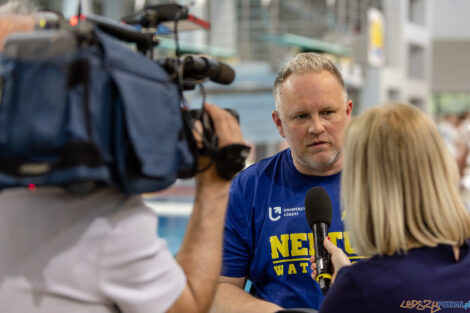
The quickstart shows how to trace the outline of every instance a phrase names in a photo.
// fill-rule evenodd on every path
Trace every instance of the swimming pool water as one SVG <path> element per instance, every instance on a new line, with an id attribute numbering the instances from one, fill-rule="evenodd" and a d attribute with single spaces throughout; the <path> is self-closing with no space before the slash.
<path id="1" fill-rule="evenodd" d="M 189 220 L 189 216 L 158 216 L 158 225 L 157 232 L 158 236 L 165 239 L 172 254 L 174 255 L 178 252 L 182 242 L 187 226 Z"/>

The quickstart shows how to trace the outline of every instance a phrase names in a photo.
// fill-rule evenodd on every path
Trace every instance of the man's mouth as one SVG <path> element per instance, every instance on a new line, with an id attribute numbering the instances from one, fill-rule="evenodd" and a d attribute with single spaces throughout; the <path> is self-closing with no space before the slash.
<path id="1" fill-rule="evenodd" d="M 325 141 L 317 141 L 309 144 L 308 143 L 308 147 L 315 147 L 325 145 L 329 143 Z"/>

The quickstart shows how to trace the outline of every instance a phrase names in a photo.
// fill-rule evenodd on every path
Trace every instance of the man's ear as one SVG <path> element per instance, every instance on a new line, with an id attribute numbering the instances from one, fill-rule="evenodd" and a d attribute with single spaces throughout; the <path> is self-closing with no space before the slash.
<path id="1" fill-rule="evenodd" d="M 348 100 L 346 109 L 346 113 L 349 120 L 351 119 L 352 114 L 353 104 L 352 100 Z"/>
<path id="2" fill-rule="evenodd" d="M 278 111 L 273 111 L 272 114 L 272 118 L 275 125 L 278 130 L 279 133 L 281 137 L 286 138 L 283 127 L 282 120 L 281 121 L 280 115 Z"/>

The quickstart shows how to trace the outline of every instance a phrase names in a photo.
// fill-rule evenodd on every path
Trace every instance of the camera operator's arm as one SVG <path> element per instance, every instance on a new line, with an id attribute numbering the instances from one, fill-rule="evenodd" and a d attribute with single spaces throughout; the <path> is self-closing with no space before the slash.
<path id="1" fill-rule="evenodd" d="M 229 277 L 221 276 L 219 279 L 219 283 L 217 288 L 217 292 L 214 300 L 214 304 L 211 311 L 213 313 L 226 313 L 239 312 L 254 313 L 275 312 L 282 309 L 282 308 L 275 304 L 256 298 L 244 291 L 244 286 L 246 281 L 246 277 Z"/>
<path id="2" fill-rule="evenodd" d="M 196 178 L 196 197 L 193 210 L 181 248 L 176 258 L 187 276 L 187 284 L 182 293 L 168 312 L 207 312 L 212 302 L 218 278 L 220 273 L 223 229 L 228 197 L 230 182 L 219 177 L 213 164 L 208 170 L 198 174 Z M 230 113 L 213 105 L 206 105 L 206 109 L 214 122 L 215 131 L 219 139 L 219 147 L 234 144 L 240 144 L 244 143 L 238 123 Z M 199 160 L 203 162 L 208 160 Z"/>

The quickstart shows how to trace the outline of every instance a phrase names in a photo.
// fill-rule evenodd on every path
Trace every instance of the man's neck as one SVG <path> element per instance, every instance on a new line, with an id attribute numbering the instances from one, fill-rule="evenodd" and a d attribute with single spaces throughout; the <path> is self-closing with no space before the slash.
<path id="1" fill-rule="evenodd" d="M 341 171 L 342 167 L 342 156 L 332 164 L 329 166 L 322 168 L 313 168 L 300 163 L 291 155 L 293 160 L 293 163 L 296 169 L 301 173 L 305 175 L 316 176 L 328 176 L 333 175 Z"/>

